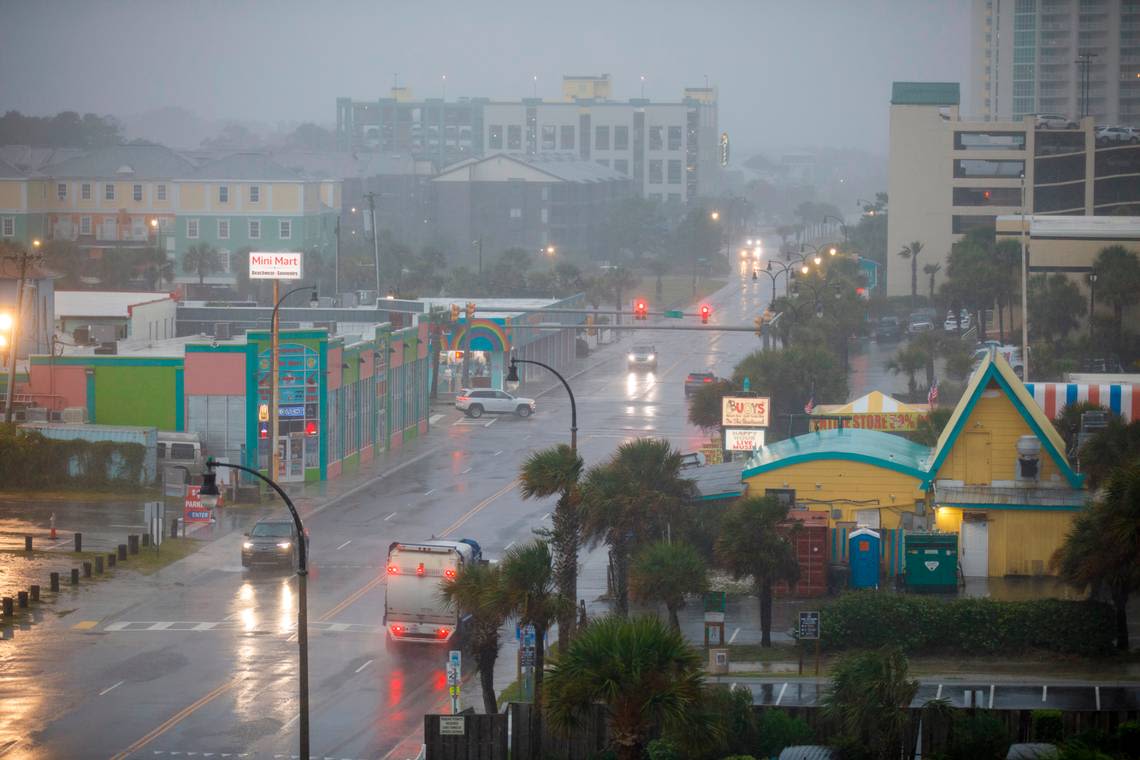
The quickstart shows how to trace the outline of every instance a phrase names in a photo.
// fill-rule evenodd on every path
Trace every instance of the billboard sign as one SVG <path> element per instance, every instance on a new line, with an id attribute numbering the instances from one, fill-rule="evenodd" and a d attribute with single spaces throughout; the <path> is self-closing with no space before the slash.
<path id="1" fill-rule="evenodd" d="M 729 451 L 737 451 L 750 452 L 760 450 L 765 444 L 765 431 L 761 429 L 747 428 L 724 428 L 725 444 L 724 448 Z"/>
<path id="2" fill-rule="evenodd" d="M 184 513 L 183 518 L 185 523 L 202 522 L 213 522 L 213 510 L 202 504 L 199 494 L 201 485 L 187 485 L 184 504 Z"/>
<path id="3" fill-rule="evenodd" d="M 722 398 L 722 427 L 769 427 L 769 405 L 770 399 L 766 397 L 727 397 Z"/>
<path id="4" fill-rule="evenodd" d="M 302 279 L 302 252 L 250 252 L 249 257 L 249 279 Z"/>

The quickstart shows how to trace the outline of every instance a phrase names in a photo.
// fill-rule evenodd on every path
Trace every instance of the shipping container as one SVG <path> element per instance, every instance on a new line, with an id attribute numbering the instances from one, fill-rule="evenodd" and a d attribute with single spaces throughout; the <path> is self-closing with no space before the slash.
<path id="1" fill-rule="evenodd" d="M 792 510 L 789 514 L 789 521 L 782 526 L 782 532 L 792 540 L 800 574 L 798 582 L 790 589 L 786 583 L 779 583 L 774 590 L 777 595 L 806 598 L 823 596 L 827 593 L 828 551 L 829 532 L 828 527 L 828 514 L 821 512 L 802 510 Z"/>

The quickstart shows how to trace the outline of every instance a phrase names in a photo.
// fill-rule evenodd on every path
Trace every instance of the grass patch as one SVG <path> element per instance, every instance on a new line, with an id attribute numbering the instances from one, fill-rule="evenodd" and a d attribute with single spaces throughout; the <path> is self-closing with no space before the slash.
<path id="1" fill-rule="evenodd" d="M 117 566 L 119 568 L 136 570 L 142 574 L 149 575 L 170 564 L 186 557 L 195 552 L 203 546 L 205 542 L 190 538 L 165 538 L 157 553 L 154 546 L 148 547 L 140 547 L 139 555 L 128 555 L 128 559 Z"/>

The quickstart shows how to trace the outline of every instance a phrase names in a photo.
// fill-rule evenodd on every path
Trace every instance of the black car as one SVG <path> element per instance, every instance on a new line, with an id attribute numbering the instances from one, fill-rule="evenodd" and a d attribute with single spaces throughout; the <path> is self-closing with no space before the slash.
<path id="1" fill-rule="evenodd" d="M 903 326 L 901 320 L 895 316 L 888 316 L 880 318 L 874 330 L 873 336 L 876 341 L 883 342 L 897 341 L 901 339 L 903 334 Z"/>
<path id="2" fill-rule="evenodd" d="M 717 379 L 714 373 L 710 372 L 690 372 L 687 376 L 684 382 L 684 392 L 687 397 L 700 390 L 706 384 L 716 383 Z"/>
<path id="3" fill-rule="evenodd" d="M 242 566 L 247 568 L 256 565 L 266 565 L 295 567 L 298 561 L 298 537 L 295 523 L 289 518 L 271 518 L 259 520 L 245 536 L 242 546 Z M 306 536 L 306 549 L 309 541 Z"/>

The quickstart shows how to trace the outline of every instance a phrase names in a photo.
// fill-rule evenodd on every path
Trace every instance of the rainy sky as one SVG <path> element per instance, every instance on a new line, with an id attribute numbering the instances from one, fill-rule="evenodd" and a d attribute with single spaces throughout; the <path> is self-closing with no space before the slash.
<path id="1" fill-rule="evenodd" d="M 0 0 L 0 109 L 42 115 L 68 109 L 128 117 L 166 106 L 180 106 L 210 120 L 234 119 L 269 124 L 310 120 L 332 127 L 337 95 L 367 100 L 387 94 L 395 76 L 418 97 L 436 97 L 445 95 L 515 99 L 533 94 L 556 100 L 562 74 L 611 74 L 615 100 L 639 96 L 643 74 L 647 98 L 678 100 L 684 87 L 711 84 L 720 88 L 720 127 L 730 132 L 735 148 L 748 151 L 814 146 L 886 151 L 888 105 L 892 80 L 961 81 L 965 104 L 969 86 L 969 0 L 714 0 L 561 0 L 399 0 Z"/>

